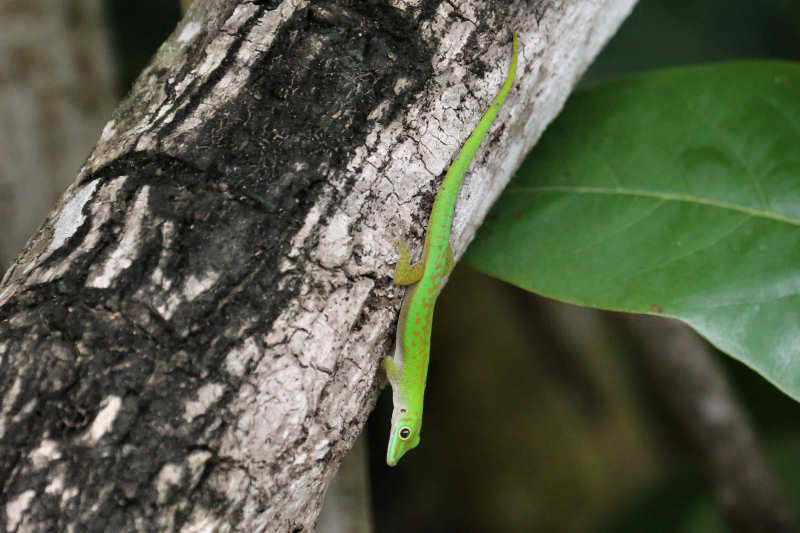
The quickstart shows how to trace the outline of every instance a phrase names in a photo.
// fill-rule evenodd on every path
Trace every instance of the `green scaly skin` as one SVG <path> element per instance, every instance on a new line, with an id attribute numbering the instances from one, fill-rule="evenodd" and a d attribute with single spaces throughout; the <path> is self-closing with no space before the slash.
<path id="1" fill-rule="evenodd" d="M 513 54 L 509 71 L 503 86 L 452 164 L 437 194 L 430 216 L 422 260 L 412 266 L 409 262 L 409 251 L 404 241 L 399 242 L 400 258 L 396 268 L 394 281 L 398 285 L 410 285 L 404 299 L 398 324 L 395 354 L 385 359 L 383 364 L 393 391 L 393 414 L 387 456 L 387 464 L 394 467 L 403 455 L 418 445 L 420 440 L 424 394 L 429 359 L 432 318 L 436 300 L 441 290 L 443 280 L 451 271 L 455 263 L 450 243 L 451 229 L 459 190 L 471 161 L 489 130 L 513 85 L 516 73 L 518 52 L 518 35 L 513 33 Z"/>

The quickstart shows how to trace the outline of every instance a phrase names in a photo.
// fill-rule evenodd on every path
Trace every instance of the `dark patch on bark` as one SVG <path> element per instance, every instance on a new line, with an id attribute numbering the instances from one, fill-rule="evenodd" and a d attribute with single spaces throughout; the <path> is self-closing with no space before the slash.
<path id="1" fill-rule="evenodd" d="M 271 48 L 252 68 L 248 91 L 217 114 L 219 118 L 203 125 L 203 145 L 193 147 L 198 166 L 205 169 L 213 168 L 220 174 L 229 177 L 232 192 L 263 199 L 266 210 L 288 215 L 297 207 L 304 213 L 319 193 L 317 188 L 339 174 L 355 147 L 361 146 L 370 127 L 369 113 L 382 103 L 390 103 L 378 121 L 390 121 L 414 100 L 425 82 L 431 78 L 430 50 L 420 46 L 415 22 L 404 19 L 400 13 L 383 6 L 354 4 L 350 9 L 319 1 L 309 12 L 298 14 L 281 27 Z M 393 89 L 399 78 L 407 78 L 412 82 L 397 95 Z M 343 193 L 352 184 L 342 183 Z"/>

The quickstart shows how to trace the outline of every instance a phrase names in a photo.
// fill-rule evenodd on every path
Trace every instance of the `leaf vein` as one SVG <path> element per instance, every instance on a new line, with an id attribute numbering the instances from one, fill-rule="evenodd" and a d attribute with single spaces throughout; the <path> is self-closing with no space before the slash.
<path id="1" fill-rule="evenodd" d="M 728 202 L 688 195 L 664 192 L 649 191 L 625 188 L 590 187 L 580 186 L 560 185 L 558 186 L 516 186 L 507 188 L 508 192 L 547 193 L 566 193 L 628 196 L 654 199 L 671 202 L 678 202 L 702 205 L 727 210 L 744 213 L 754 217 L 768 219 L 800 227 L 800 220 L 777 213 L 754 208 Z"/>

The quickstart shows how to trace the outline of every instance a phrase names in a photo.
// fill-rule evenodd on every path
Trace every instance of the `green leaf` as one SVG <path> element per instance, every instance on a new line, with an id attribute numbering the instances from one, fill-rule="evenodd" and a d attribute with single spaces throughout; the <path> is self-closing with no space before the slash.
<path id="1" fill-rule="evenodd" d="M 649 73 L 576 93 L 524 163 L 486 220 L 466 256 L 468 263 L 490 275 L 551 298 L 605 309 L 665 315 L 683 320 L 725 352 L 750 366 L 796 400 L 800 400 L 800 65 L 786 62 L 743 62 Z"/>

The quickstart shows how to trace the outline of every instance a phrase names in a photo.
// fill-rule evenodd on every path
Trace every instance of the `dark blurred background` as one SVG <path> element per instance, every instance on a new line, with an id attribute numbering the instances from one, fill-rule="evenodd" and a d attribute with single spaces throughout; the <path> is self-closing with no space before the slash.
<path id="1" fill-rule="evenodd" d="M 653 397 L 632 344 L 616 316 L 536 298 L 460 265 L 454 272 L 437 306 L 422 444 L 392 470 L 383 463 L 392 401 L 386 389 L 368 425 L 373 515 L 377 532 L 543 532 L 724 531 L 681 435 Z M 756 3 L 744 0 L 643 0 L 584 77 L 584 86 L 644 69 L 747 58 L 800 59 L 800 1 L 776 0 Z M 800 407 L 743 366 L 719 354 L 726 373 L 749 413 L 791 502 L 800 509 Z M 111 44 L 116 98 L 123 94 L 180 18 L 178 1 L 150 0 L 127 2 L 106 0 L 107 36 Z M 85 149 L 87 153 L 103 124 L 99 122 Z M 105 107 L 99 114 L 103 122 L 110 116 Z M 14 255 L 0 255 L 6 264 Z"/>

